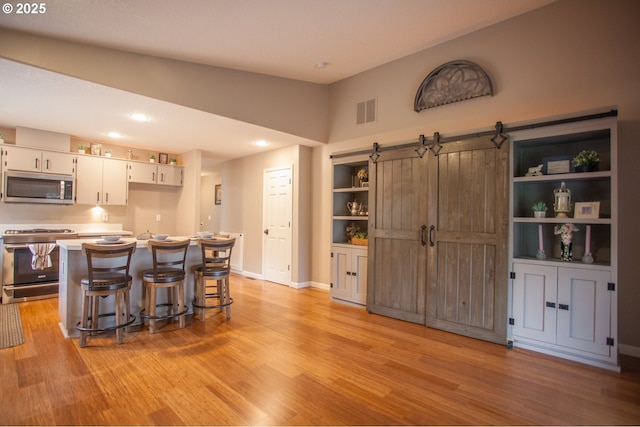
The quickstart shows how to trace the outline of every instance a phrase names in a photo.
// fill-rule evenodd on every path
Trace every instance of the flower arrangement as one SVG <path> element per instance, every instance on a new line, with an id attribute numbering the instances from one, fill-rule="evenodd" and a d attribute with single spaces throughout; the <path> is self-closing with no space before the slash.
<path id="1" fill-rule="evenodd" d="M 595 151 L 583 150 L 571 160 L 574 167 L 593 167 L 599 163 L 599 154 Z"/>
<path id="2" fill-rule="evenodd" d="M 580 230 L 572 223 L 567 223 L 560 226 L 556 225 L 554 228 L 554 235 L 561 235 L 561 261 L 572 261 L 572 251 L 571 247 L 572 243 L 572 233 Z"/>
<path id="3" fill-rule="evenodd" d="M 357 175 L 358 179 L 362 181 L 366 181 L 368 177 L 368 173 L 367 173 L 366 169 L 362 168 L 359 171 L 358 169 Z"/>

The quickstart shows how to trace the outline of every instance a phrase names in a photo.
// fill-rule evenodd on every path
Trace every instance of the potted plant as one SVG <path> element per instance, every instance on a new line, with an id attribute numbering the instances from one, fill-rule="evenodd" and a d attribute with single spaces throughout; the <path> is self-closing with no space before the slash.
<path id="1" fill-rule="evenodd" d="M 149 158 L 149 162 L 152 163 L 156 162 L 155 161 L 155 155 L 153 154 L 151 154 Z"/>
<path id="2" fill-rule="evenodd" d="M 572 159 L 572 163 L 575 168 L 576 172 L 588 172 L 596 170 L 599 162 L 599 157 L 597 151 L 587 150 L 583 150 L 577 155 Z"/>
<path id="3" fill-rule="evenodd" d="M 105 157 L 111 157 L 112 155 L 112 151 L 109 149 L 108 148 L 105 152 Z"/>
<path id="4" fill-rule="evenodd" d="M 542 201 L 539 201 L 533 205 L 532 208 L 534 212 L 534 217 L 537 218 L 542 218 L 546 217 L 546 212 L 548 209 L 546 203 Z"/>
<path id="5" fill-rule="evenodd" d="M 175 158 L 171 158 L 169 161 L 170 165 L 175 165 L 177 163 L 177 159 Z"/>
<path id="6" fill-rule="evenodd" d="M 1 132 L 0 135 L 0 143 L 4 143 L 4 136 Z"/>
<path id="7" fill-rule="evenodd" d="M 81 154 L 85 154 L 86 152 L 86 147 L 83 145 L 79 145 L 78 148 L 78 153 Z"/>
<path id="8" fill-rule="evenodd" d="M 352 237 L 351 242 L 353 245 L 366 246 L 368 245 L 368 237 L 367 232 L 358 232 Z"/>

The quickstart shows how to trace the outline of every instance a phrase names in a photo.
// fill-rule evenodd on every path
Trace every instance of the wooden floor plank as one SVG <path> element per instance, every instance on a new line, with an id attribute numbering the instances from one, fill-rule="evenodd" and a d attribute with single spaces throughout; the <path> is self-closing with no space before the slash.
<path id="1" fill-rule="evenodd" d="M 411 425 L 565 425 L 640 424 L 640 360 L 622 356 L 623 372 L 617 373 L 521 349 L 484 342 L 369 313 L 360 308 L 332 301 L 326 291 L 317 289 L 296 289 L 234 275 L 231 280 L 233 303 L 231 319 L 209 311 L 205 323 L 190 315 L 183 330 L 170 323 L 154 336 L 141 327 L 126 335 L 124 344 L 116 345 L 114 334 L 89 338 L 88 347 L 81 349 L 76 339 L 64 339 L 58 327 L 57 299 L 19 303 L 26 343 L 0 351 L 0 425 Z"/>

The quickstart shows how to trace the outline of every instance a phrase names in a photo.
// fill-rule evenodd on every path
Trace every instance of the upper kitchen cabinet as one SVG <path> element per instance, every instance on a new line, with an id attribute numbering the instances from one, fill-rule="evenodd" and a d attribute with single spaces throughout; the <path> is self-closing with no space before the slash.
<path id="1" fill-rule="evenodd" d="M 128 162 L 127 166 L 128 174 L 128 182 L 133 183 L 141 183 L 167 185 L 178 186 L 182 186 L 182 167 L 169 165 L 139 162 Z"/>
<path id="2" fill-rule="evenodd" d="M 47 151 L 23 147 L 5 145 L 2 149 L 3 167 L 4 170 L 15 170 L 35 172 L 40 172 L 67 175 L 73 175 L 75 171 L 74 159 L 75 155 L 70 153 Z"/>
<path id="3" fill-rule="evenodd" d="M 123 160 L 104 158 L 92 156 L 78 156 L 77 165 L 76 204 L 107 205 L 127 205 L 127 162 Z"/>

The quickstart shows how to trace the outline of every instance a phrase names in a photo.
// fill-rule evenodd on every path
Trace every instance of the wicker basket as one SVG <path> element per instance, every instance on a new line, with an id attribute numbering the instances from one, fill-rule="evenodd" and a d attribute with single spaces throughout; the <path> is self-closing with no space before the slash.
<path id="1" fill-rule="evenodd" d="M 368 246 L 368 239 L 364 238 L 353 237 L 351 241 L 351 242 L 353 245 L 364 246 Z"/>

